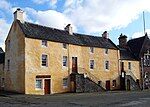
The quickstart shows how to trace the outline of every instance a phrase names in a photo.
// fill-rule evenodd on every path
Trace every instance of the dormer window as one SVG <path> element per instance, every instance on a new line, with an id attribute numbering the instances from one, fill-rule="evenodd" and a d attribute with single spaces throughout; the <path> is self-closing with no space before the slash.
<path id="1" fill-rule="evenodd" d="M 47 41 L 46 40 L 42 40 L 42 46 L 47 47 Z"/>
<path id="2" fill-rule="evenodd" d="M 94 53 L 94 47 L 90 47 L 89 50 L 90 48 L 90 53 Z"/>
<path id="3" fill-rule="evenodd" d="M 105 52 L 105 54 L 108 54 L 108 49 L 106 47 Z"/>
<path id="4" fill-rule="evenodd" d="M 66 49 L 67 49 L 67 44 L 65 43 L 63 43 L 63 48 Z"/>

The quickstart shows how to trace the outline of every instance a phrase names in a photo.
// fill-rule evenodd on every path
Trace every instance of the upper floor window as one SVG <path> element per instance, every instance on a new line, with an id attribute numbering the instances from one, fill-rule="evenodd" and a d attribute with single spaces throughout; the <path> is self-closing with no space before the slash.
<path id="1" fill-rule="evenodd" d="M 131 62 L 128 62 L 128 69 L 131 70 Z"/>
<path id="2" fill-rule="evenodd" d="M 105 54 L 108 54 L 108 49 L 106 47 L 105 52 Z"/>
<path id="3" fill-rule="evenodd" d="M 65 43 L 63 43 L 63 48 L 66 49 L 67 49 L 67 44 Z"/>
<path id="4" fill-rule="evenodd" d="M 42 46 L 48 47 L 47 46 L 47 41 L 46 40 L 42 40 Z"/>
<path id="5" fill-rule="evenodd" d="M 94 53 L 94 47 L 90 47 L 89 50 L 90 48 L 90 53 Z"/>
<path id="6" fill-rule="evenodd" d="M 47 60 L 48 62 L 47 58 L 47 55 L 43 54 L 42 55 L 42 66 L 48 66 Z"/>
<path id="7" fill-rule="evenodd" d="M 67 56 L 63 56 L 63 66 L 66 67 L 67 67 Z"/>
<path id="8" fill-rule="evenodd" d="M 113 80 L 112 82 L 112 86 L 115 87 L 116 87 L 116 80 Z"/>
<path id="9" fill-rule="evenodd" d="M 108 70 L 109 70 L 109 61 L 105 61 L 105 69 Z"/>
<path id="10" fill-rule="evenodd" d="M 10 68 L 10 60 L 7 60 L 7 69 L 9 72 Z"/>
<path id="11" fill-rule="evenodd" d="M 94 60 L 90 60 L 90 69 L 94 69 Z"/>

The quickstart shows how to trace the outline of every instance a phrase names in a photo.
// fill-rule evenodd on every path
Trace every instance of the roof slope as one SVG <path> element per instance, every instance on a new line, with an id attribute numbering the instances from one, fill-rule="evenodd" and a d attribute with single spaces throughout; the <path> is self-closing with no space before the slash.
<path id="1" fill-rule="evenodd" d="M 0 64 L 4 63 L 5 58 L 5 54 L 2 48 L 0 46 Z"/>
<path id="2" fill-rule="evenodd" d="M 145 36 L 138 38 L 127 41 L 129 42 L 127 43 L 131 51 L 135 56 L 137 58 L 139 58 L 140 53 L 143 46 L 144 42 L 147 37 L 148 36 Z"/>
<path id="3" fill-rule="evenodd" d="M 124 48 L 120 48 L 120 58 L 123 60 L 136 60 L 135 56 L 130 52 L 130 50 Z"/>
<path id="4" fill-rule="evenodd" d="M 39 39 L 51 41 L 65 43 L 77 45 L 84 46 L 98 47 L 105 48 L 114 49 L 118 49 L 116 45 L 109 39 L 106 39 L 102 37 L 99 37 L 87 35 L 81 34 L 73 33 L 73 35 L 69 35 L 69 33 L 67 31 L 63 30 L 61 30 L 53 28 L 43 26 L 27 22 L 21 23 L 18 19 L 17 22 L 18 22 L 26 37 L 35 39 Z"/>
<path id="5" fill-rule="evenodd" d="M 0 47 L 0 53 L 4 53 L 3 49 Z"/>

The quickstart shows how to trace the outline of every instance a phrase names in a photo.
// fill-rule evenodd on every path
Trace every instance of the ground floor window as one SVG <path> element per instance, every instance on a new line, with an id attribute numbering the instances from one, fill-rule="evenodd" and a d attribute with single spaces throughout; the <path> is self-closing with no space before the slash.
<path id="1" fill-rule="evenodd" d="M 68 86 L 68 78 L 63 78 L 63 88 L 67 88 Z"/>
<path id="2" fill-rule="evenodd" d="M 116 87 L 116 80 L 113 80 L 112 82 L 112 86 L 115 87 Z"/>
<path id="3" fill-rule="evenodd" d="M 42 79 L 36 79 L 36 81 L 35 88 L 38 89 L 42 89 Z"/>

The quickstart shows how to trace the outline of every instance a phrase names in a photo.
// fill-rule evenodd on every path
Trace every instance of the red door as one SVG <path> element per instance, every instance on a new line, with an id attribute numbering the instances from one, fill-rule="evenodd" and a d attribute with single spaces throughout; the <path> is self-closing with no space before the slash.
<path id="1" fill-rule="evenodd" d="M 72 57 L 72 71 L 73 73 L 77 73 L 77 57 Z"/>
<path id="2" fill-rule="evenodd" d="M 50 94 L 50 79 L 45 79 L 44 86 L 44 90 L 45 94 Z"/>
<path id="3" fill-rule="evenodd" d="M 110 80 L 109 80 L 107 81 L 106 82 L 106 90 L 110 90 Z"/>

